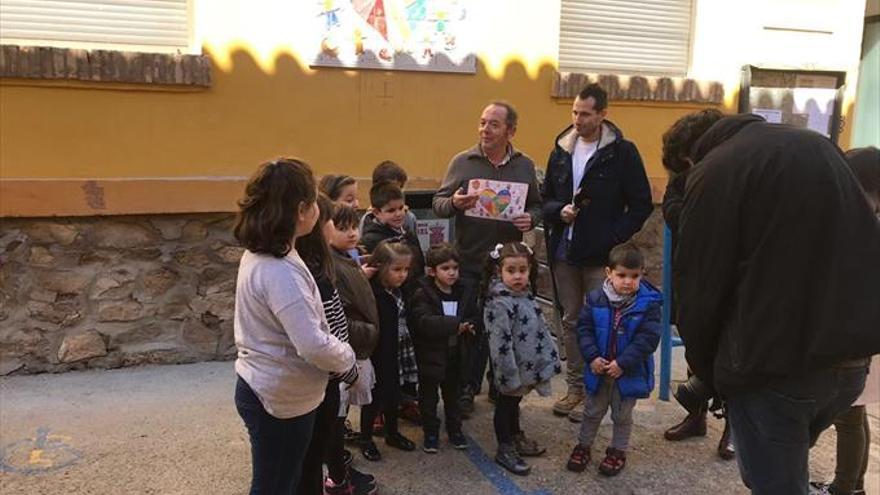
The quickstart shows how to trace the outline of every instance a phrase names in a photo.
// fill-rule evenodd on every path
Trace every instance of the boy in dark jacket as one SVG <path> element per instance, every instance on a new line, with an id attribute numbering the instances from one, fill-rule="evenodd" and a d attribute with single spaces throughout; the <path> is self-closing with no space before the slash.
<path id="1" fill-rule="evenodd" d="M 645 263 L 642 253 L 632 244 L 622 244 L 611 250 L 602 288 L 591 291 L 582 309 L 577 326 L 578 341 L 581 353 L 588 365 L 584 373 L 584 386 L 590 397 L 586 400 L 578 445 L 574 448 L 567 465 L 570 471 L 583 471 L 591 459 L 591 448 L 602 419 L 610 406 L 614 425 L 611 446 L 606 449 L 606 456 L 598 468 L 601 474 L 612 476 L 618 474 L 625 466 L 627 450 L 632 427 L 632 412 L 637 398 L 648 398 L 654 386 L 653 353 L 659 344 L 661 329 L 660 319 L 662 295 L 648 283 L 641 281 Z"/>
<path id="2" fill-rule="evenodd" d="M 457 251 L 446 242 L 431 247 L 426 256 L 427 276 L 422 280 L 411 301 L 410 319 L 419 371 L 419 398 L 424 434 L 423 450 L 427 453 L 438 453 L 440 420 L 437 416 L 438 390 L 442 393 L 447 430 L 450 442 L 456 449 L 465 449 L 469 446 L 461 430 L 461 414 L 459 408 L 463 363 L 469 362 L 467 358 L 473 347 L 479 314 L 476 304 L 476 294 L 472 289 L 459 282 L 459 257 Z"/>
<path id="3" fill-rule="evenodd" d="M 410 295 L 415 288 L 418 281 L 424 274 L 424 259 L 416 233 L 405 230 L 404 225 L 407 213 L 404 193 L 396 184 L 384 182 L 372 185 L 370 192 L 370 199 L 372 206 L 372 217 L 365 220 L 363 225 L 361 242 L 368 253 L 372 253 L 381 241 L 386 240 L 405 243 L 413 253 L 409 276 L 403 288 L 404 292 Z"/>
<path id="4" fill-rule="evenodd" d="M 412 253 L 408 277 L 401 288 L 404 298 L 408 300 L 412 295 L 424 273 L 424 259 L 416 233 L 406 230 L 404 226 L 407 213 L 404 194 L 397 184 L 387 182 L 373 183 L 370 192 L 371 209 L 372 217 L 364 220 L 361 242 L 367 252 L 372 254 L 381 241 L 404 243 Z M 420 424 L 421 420 L 418 408 L 415 402 L 417 391 L 414 384 L 408 384 L 401 389 L 403 394 L 400 415 L 416 424 Z"/>

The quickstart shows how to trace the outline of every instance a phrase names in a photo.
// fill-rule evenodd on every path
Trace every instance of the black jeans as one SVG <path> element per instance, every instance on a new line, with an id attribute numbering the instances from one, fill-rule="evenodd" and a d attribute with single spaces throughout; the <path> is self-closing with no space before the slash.
<path id="1" fill-rule="evenodd" d="M 836 489 L 835 493 L 848 493 L 857 489 L 864 490 L 864 479 L 868 464 L 870 448 L 870 430 L 865 405 L 851 407 L 836 417 L 834 423 L 837 434 L 837 442 L 836 449 L 837 455 L 835 475 L 832 485 Z"/>
<path id="2" fill-rule="evenodd" d="M 342 482 L 346 475 L 345 466 L 342 459 L 344 444 L 343 432 L 344 418 L 339 418 L 340 397 L 338 380 L 329 380 L 324 399 L 315 412 L 315 425 L 311 441 L 303 463 L 302 478 L 297 491 L 298 495 L 323 495 L 323 463 L 327 464 L 329 477 L 336 483 Z"/>
<path id="3" fill-rule="evenodd" d="M 435 436 L 439 435 L 440 421 L 437 412 L 440 395 L 437 390 L 442 394 L 444 412 L 446 423 L 446 429 L 448 433 L 457 433 L 461 431 L 461 414 L 459 408 L 459 400 L 461 393 L 461 387 L 460 383 L 461 377 L 460 365 L 457 359 L 448 359 L 446 365 L 444 379 L 439 381 L 421 375 L 419 386 L 420 397 L 419 402 L 425 436 Z"/>
<path id="4" fill-rule="evenodd" d="M 520 424 L 520 413 L 519 406 L 522 396 L 512 396 L 499 393 L 496 404 L 494 416 L 494 426 L 496 437 L 498 444 L 509 444 L 513 442 L 513 436 L 521 431 Z"/>
<path id="5" fill-rule="evenodd" d="M 808 493 L 808 451 L 823 430 L 830 426 L 839 413 L 847 409 L 861 393 L 865 382 L 866 368 L 848 368 L 832 368 L 813 372 L 801 377 L 771 380 L 759 389 L 747 393 L 733 395 L 727 398 L 728 415 L 734 438 L 738 463 L 743 481 L 756 495 L 802 495 Z"/>
<path id="6" fill-rule="evenodd" d="M 299 481 L 303 461 L 311 438 L 315 416 L 315 411 L 289 419 L 279 419 L 266 412 L 259 399 L 250 387 L 242 378 L 238 377 L 235 393 L 236 407 L 247 428 L 251 443 L 252 465 L 252 477 L 249 495 L 294 495 Z"/>

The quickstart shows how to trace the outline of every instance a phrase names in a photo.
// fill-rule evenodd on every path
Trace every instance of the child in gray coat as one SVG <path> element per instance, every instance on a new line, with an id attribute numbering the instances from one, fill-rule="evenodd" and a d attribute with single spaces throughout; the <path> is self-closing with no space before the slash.
<path id="1" fill-rule="evenodd" d="M 498 244 L 490 254 L 483 282 L 485 328 L 488 333 L 491 360 L 495 385 L 499 391 L 494 418 L 494 424 L 498 447 L 496 462 L 514 474 L 527 475 L 531 468 L 520 456 L 538 456 L 546 451 L 534 441 L 527 438 L 520 426 L 519 402 L 533 389 L 543 396 L 551 395 L 550 378 L 561 371 L 557 349 L 540 308 L 531 290 L 537 271 L 537 264 L 531 249 L 520 241 L 504 244 Z"/>

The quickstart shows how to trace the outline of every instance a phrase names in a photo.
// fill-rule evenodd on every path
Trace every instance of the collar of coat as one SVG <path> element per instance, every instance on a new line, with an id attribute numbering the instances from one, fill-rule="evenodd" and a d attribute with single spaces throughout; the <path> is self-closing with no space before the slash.
<path id="1" fill-rule="evenodd" d="M 496 166 L 485 156 L 478 142 L 474 147 L 468 150 L 466 156 L 469 159 L 481 159 L 493 166 Z M 515 149 L 511 143 L 508 143 L 507 154 L 502 162 L 499 166 L 507 165 L 511 161 L 522 154 L 522 153 Z"/>
<path id="2" fill-rule="evenodd" d="M 614 143 L 622 138 L 622 133 L 611 121 L 603 120 L 601 127 L 602 131 L 599 140 L 597 151 L 602 149 Z M 578 136 L 574 125 L 571 125 L 558 136 L 556 144 L 568 153 L 573 154 L 576 141 Z"/>

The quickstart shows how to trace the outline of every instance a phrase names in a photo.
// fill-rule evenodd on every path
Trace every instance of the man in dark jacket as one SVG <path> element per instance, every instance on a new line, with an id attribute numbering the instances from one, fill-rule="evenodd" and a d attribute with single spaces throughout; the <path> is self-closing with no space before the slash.
<path id="1" fill-rule="evenodd" d="M 679 151 L 676 156 L 664 156 L 664 164 L 677 173 L 687 170 L 684 201 L 679 218 L 678 243 L 674 264 L 674 283 L 678 292 L 679 330 L 685 343 L 687 363 L 696 376 L 726 399 L 743 481 L 757 494 L 808 493 L 808 449 L 839 412 L 847 408 L 863 390 L 866 372 L 864 357 L 880 352 L 880 307 L 877 303 L 876 281 L 880 275 L 880 229 L 840 151 L 828 138 L 809 130 L 768 123 L 754 114 L 721 118 L 703 133 L 669 137 Z"/>
<path id="2" fill-rule="evenodd" d="M 578 407 L 584 399 L 583 381 L 584 363 L 578 349 L 575 327 L 586 294 L 604 279 L 604 267 L 610 251 L 615 245 L 625 242 L 640 229 L 652 210 L 651 190 L 639 152 L 633 143 L 624 139 L 621 130 L 605 118 L 607 111 L 607 94 L 598 84 L 590 84 L 581 90 L 574 102 L 572 110 L 572 123 L 556 139 L 554 148 L 550 155 L 542 191 L 544 222 L 549 234 L 548 251 L 556 282 L 557 296 L 563 308 L 563 340 L 567 361 L 567 394 L 553 405 L 554 414 L 569 416 L 572 421 L 580 421 L 582 410 Z"/>

